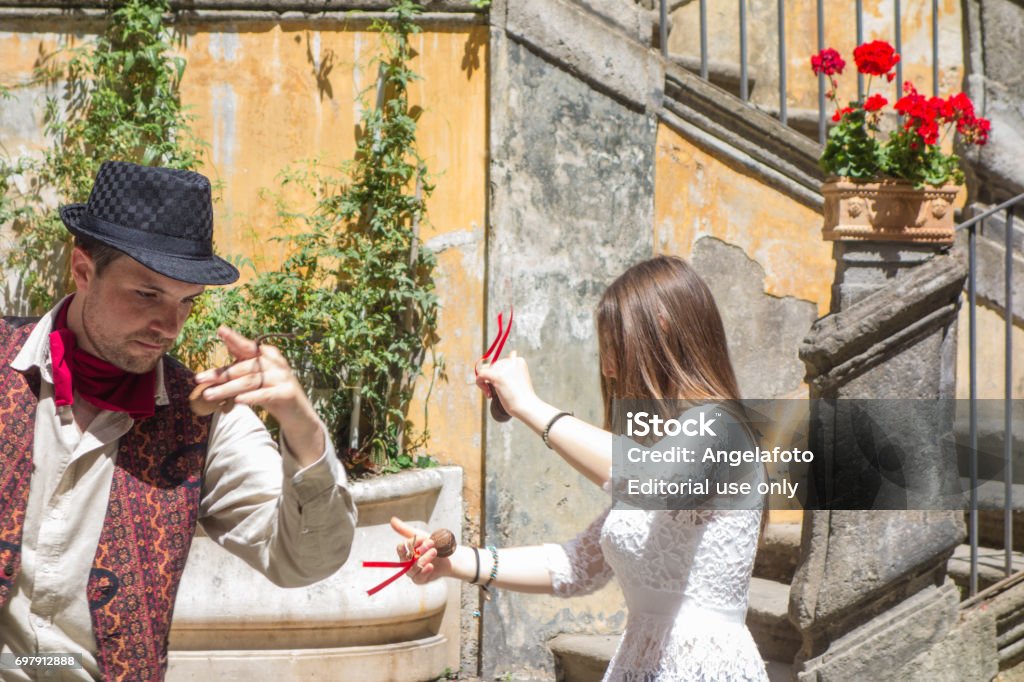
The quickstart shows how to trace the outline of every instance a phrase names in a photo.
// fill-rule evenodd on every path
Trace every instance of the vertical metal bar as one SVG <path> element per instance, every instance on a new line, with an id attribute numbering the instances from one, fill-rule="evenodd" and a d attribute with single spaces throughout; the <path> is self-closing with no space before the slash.
<path id="1" fill-rule="evenodd" d="M 938 0 L 932 0 L 932 83 L 933 95 L 939 97 L 939 22 L 938 18 L 939 10 Z"/>
<path id="2" fill-rule="evenodd" d="M 856 0 L 856 45 L 861 45 L 864 41 L 863 28 L 863 0 Z M 857 76 L 858 96 L 858 101 L 864 101 L 864 75 L 858 70 Z"/>
<path id="3" fill-rule="evenodd" d="M 1005 226 L 1005 334 L 1004 401 L 1004 455 L 1005 461 L 1004 530 L 1005 572 L 1008 577 L 1012 572 L 1013 532 L 1013 488 L 1012 429 L 1012 342 L 1013 320 L 1013 300 L 1012 293 L 1014 248 L 1013 243 L 1013 227 L 1014 209 L 1012 205 L 1007 211 Z"/>
<path id="4" fill-rule="evenodd" d="M 749 99 L 747 45 L 747 31 L 746 0 L 739 0 L 739 12 L 740 54 L 740 67 L 741 71 L 740 84 L 740 97 L 745 103 Z"/>
<path id="5" fill-rule="evenodd" d="M 667 8 L 668 4 L 668 0 L 660 0 L 660 12 L 659 39 L 662 56 L 666 59 L 668 58 L 668 48 L 667 43 L 668 31 L 667 27 L 668 21 L 668 12 Z"/>
<path id="6" fill-rule="evenodd" d="M 901 7 L 901 0 L 894 0 L 894 12 L 895 34 L 894 39 L 896 52 L 902 56 L 902 30 Z M 897 92 L 901 92 L 903 83 L 902 74 L 903 60 L 901 59 L 896 66 L 897 71 L 896 76 Z M 896 98 L 900 97 L 898 93 Z"/>
<path id="7" fill-rule="evenodd" d="M 969 426 L 970 497 L 969 518 L 970 565 L 969 596 L 977 595 L 978 581 L 978 500 L 977 496 L 978 478 L 977 433 L 977 374 L 976 359 L 977 351 L 976 290 L 976 224 L 969 227 L 969 270 L 968 283 L 969 317 Z"/>
<path id="8" fill-rule="evenodd" d="M 818 74 L 818 95 L 819 117 L 819 143 L 824 145 L 826 137 L 826 119 L 825 96 L 825 76 L 823 72 Z M 824 31 L 824 4 L 823 0 L 817 0 L 816 6 L 817 16 L 817 49 L 819 53 L 825 48 Z"/>
<path id="9" fill-rule="evenodd" d="M 699 4 L 700 18 L 700 42 L 701 78 L 708 81 L 708 60 L 707 37 L 707 15 L 706 0 L 700 0 Z"/>
<path id="10" fill-rule="evenodd" d="M 777 6 L 778 24 L 779 66 L 779 115 L 781 123 L 787 124 L 786 79 L 786 75 L 785 20 L 785 0 L 778 0 Z"/>

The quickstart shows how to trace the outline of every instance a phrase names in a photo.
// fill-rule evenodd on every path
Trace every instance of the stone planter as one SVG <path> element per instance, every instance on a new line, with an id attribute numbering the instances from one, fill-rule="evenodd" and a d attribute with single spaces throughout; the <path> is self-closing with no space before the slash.
<path id="1" fill-rule="evenodd" d="M 411 471 L 351 484 L 359 515 L 353 547 L 348 561 L 336 574 L 308 588 L 284 589 L 276 586 L 200 532 L 194 540 L 178 594 L 170 640 L 168 682 L 288 680 L 352 680 L 408 682 L 437 679 L 448 668 L 459 669 L 459 583 L 445 579 L 420 587 L 403 578 L 370 598 L 365 591 L 392 574 L 388 569 L 362 569 L 362 560 L 394 560 L 399 537 L 388 525 L 392 514 L 429 528 L 447 527 L 461 540 L 462 506 L 462 471 L 455 466 Z"/>
<path id="2" fill-rule="evenodd" d="M 840 178 L 824 183 L 821 189 L 825 200 L 823 238 L 830 241 L 840 240 L 940 244 L 953 244 L 954 204 L 960 186 L 950 185 L 939 188 L 915 189 L 910 182 L 897 180 L 863 183 Z"/>

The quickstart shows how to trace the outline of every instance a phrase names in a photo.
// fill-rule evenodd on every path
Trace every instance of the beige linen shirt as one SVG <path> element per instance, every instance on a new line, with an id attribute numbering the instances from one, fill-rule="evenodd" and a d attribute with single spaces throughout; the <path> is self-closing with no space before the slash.
<path id="1" fill-rule="evenodd" d="M 132 428 L 134 421 L 125 413 L 101 411 L 83 433 L 77 426 L 70 406 L 55 408 L 48 336 L 58 307 L 40 320 L 11 366 L 20 371 L 37 366 L 42 379 L 34 433 L 34 465 L 22 541 L 22 566 L 7 605 L 0 610 L 0 653 L 27 655 L 76 652 L 82 654 L 83 669 L 51 672 L 38 679 L 79 681 L 99 678 L 95 642 L 85 589 L 104 521 L 114 472 L 119 438 Z M 283 441 L 281 455 L 260 419 L 246 406 L 236 405 L 228 414 L 215 413 L 210 429 L 205 474 L 200 498 L 199 521 L 212 539 L 248 563 L 276 584 L 290 588 L 310 584 L 333 574 L 347 559 L 354 534 L 356 512 L 344 474 L 325 429 L 326 450 L 317 462 L 300 470 Z M 168 405 L 161 362 L 157 368 L 156 404 Z M 0 670 L 3 682 L 34 679 L 21 670 Z"/>

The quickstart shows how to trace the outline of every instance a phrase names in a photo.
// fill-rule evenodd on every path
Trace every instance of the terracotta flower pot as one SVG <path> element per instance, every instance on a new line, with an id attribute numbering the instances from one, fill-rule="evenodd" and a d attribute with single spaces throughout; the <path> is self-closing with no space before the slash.
<path id="1" fill-rule="evenodd" d="M 954 234 L 954 203 L 960 187 L 956 185 L 947 185 L 941 188 L 915 189 L 910 181 L 886 180 L 878 182 L 854 182 L 844 178 L 823 183 L 822 190 L 825 200 L 823 238 L 830 241 L 843 240 L 861 240 L 914 243 L 952 244 Z"/>

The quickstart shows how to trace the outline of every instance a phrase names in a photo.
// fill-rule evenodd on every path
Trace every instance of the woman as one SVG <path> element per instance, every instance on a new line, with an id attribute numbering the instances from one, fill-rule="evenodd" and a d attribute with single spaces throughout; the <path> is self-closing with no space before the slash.
<path id="1" fill-rule="evenodd" d="M 625 631 L 604 679 L 617 682 L 669 682 L 768 680 L 763 663 L 744 621 L 762 514 L 759 498 L 745 509 L 723 510 L 705 496 L 695 496 L 683 511 L 627 508 L 617 503 L 568 544 L 496 549 L 458 548 L 450 558 L 439 558 L 430 540 L 396 518 L 392 523 L 408 540 L 398 547 L 403 559 L 417 553 L 420 557 L 408 574 L 417 584 L 448 576 L 492 588 L 570 596 L 587 593 L 602 587 L 614 574 L 620 582 L 630 612 Z M 610 467 L 615 437 L 610 431 L 614 400 L 678 400 L 728 403 L 740 399 L 721 319 L 708 287 L 682 259 L 661 256 L 631 267 L 606 290 L 598 306 L 597 319 L 605 429 L 597 428 L 542 401 L 533 390 L 525 360 L 514 356 L 480 370 L 478 384 L 490 397 L 496 392 L 507 412 L 541 435 L 545 443 L 594 483 L 610 491 Z M 720 405 L 695 409 L 715 409 L 719 418 L 730 413 Z"/>

